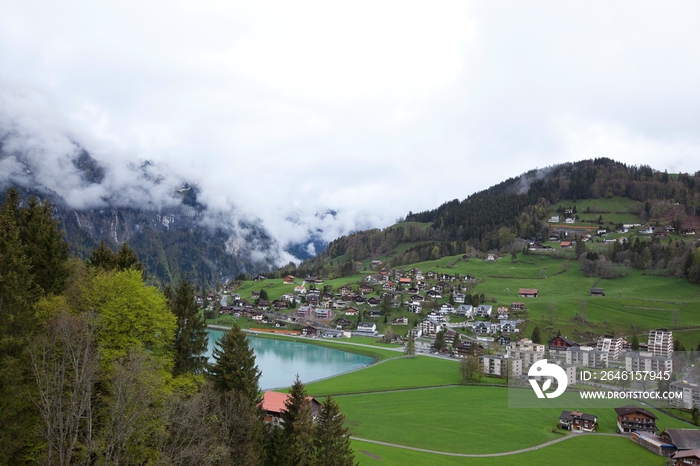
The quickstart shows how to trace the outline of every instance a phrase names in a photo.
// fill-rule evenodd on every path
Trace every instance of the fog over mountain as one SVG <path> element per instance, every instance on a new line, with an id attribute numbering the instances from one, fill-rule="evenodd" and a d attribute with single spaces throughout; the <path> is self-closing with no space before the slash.
<path id="1" fill-rule="evenodd" d="M 308 257 L 324 247 L 327 242 L 354 229 L 367 227 L 330 208 L 309 212 L 291 207 L 277 213 L 281 219 L 272 234 L 262 219 L 241 206 L 247 199 L 231 199 L 207 182 L 207 174 L 199 170 L 186 170 L 165 163 L 142 159 L 136 154 L 103 152 L 98 145 L 90 151 L 91 140 L 75 128 L 68 127 L 48 101 L 39 94 L 17 91 L 0 93 L 0 187 L 18 186 L 47 197 L 60 206 L 77 211 L 102 211 L 112 209 L 127 209 L 149 211 L 163 214 L 159 221 L 168 227 L 169 220 L 166 213 L 177 211 L 192 218 L 194 224 L 212 231 L 222 230 L 230 236 L 230 248 L 237 250 L 243 245 L 253 262 L 278 265 Z M 107 236 L 115 243 L 129 241 L 128 237 L 113 234 Z M 262 188 L 249 196 L 265 195 Z M 263 239 L 257 238 L 252 232 L 263 233 Z M 240 175 L 231 175 L 231 184 Z"/>

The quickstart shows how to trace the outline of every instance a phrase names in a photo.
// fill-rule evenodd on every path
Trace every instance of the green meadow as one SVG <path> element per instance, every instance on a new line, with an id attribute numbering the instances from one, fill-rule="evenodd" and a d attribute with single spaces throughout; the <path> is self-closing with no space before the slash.
<path id="1" fill-rule="evenodd" d="M 451 453 L 494 453 L 518 450 L 541 444 L 561 437 L 561 432 L 552 432 L 563 408 L 508 408 L 508 389 L 488 386 L 461 386 L 453 387 L 398 391 L 368 394 L 339 396 L 337 400 L 352 432 L 356 437 Z M 616 416 L 612 408 L 591 407 L 583 411 L 598 416 L 600 433 L 615 433 Z M 659 420 L 656 425 L 661 429 L 668 427 L 691 427 L 687 424 L 656 411 Z M 572 394 L 572 403 L 576 402 L 576 394 Z M 570 409 L 577 409 L 581 406 L 571 406 Z"/>
<path id="2" fill-rule="evenodd" d="M 505 466 L 509 465 L 524 466 L 536 466 L 558 464 L 564 464 L 568 466 L 615 465 L 662 466 L 666 464 L 665 459 L 642 448 L 623 437 L 579 435 L 548 447 L 515 455 L 492 457 L 458 457 L 419 452 L 359 441 L 352 442 L 355 453 L 355 459 L 361 466 L 400 465 L 434 465 L 439 464 L 445 466 Z M 453 423 L 461 420 L 453 418 Z"/>

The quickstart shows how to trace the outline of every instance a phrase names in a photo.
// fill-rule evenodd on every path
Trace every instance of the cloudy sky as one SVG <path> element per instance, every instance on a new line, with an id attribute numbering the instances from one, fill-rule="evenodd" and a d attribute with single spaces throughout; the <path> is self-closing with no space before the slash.
<path id="1" fill-rule="evenodd" d="M 0 1 L 0 125 L 12 127 L 15 134 L 42 134 L 27 141 L 46 162 L 46 176 L 58 174 L 64 164 L 48 160 L 67 148 L 61 134 L 87 148 L 104 165 L 114 167 L 111 189 L 127 182 L 128 172 L 115 168 L 150 158 L 167 172 L 198 184 L 207 205 L 258 216 L 281 242 L 302 239 L 306 229 L 293 227 L 286 218 L 303 225 L 319 224 L 315 213 L 330 208 L 340 212 L 333 226 L 324 219 L 329 238 L 356 227 L 386 226 L 405 213 L 433 208 L 447 200 L 463 197 L 534 168 L 600 156 L 670 171 L 700 171 L 700 2 L 576 1 L 383 2 L 379 0 L 346 2 L 269 1 L 263 2 L 199 1 Z M 88 205 L 100 196 L 93 187 L 67 196 L 78 206 Z M 69 175 L 53 181 L 66 193 Z"/>

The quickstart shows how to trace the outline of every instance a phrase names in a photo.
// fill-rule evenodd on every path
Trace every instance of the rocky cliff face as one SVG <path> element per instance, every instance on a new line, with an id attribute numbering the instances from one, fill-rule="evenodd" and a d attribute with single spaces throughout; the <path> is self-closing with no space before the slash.
<path id="1" fill-rule="evenodd" d="M 235 213 L 213 213 L 197 201 L 197 188 L 179 180 L 168 189 L 165 179 L 149 161 L 131 169 L 134 183 L 105 189 L 109 172 L 86 152 L 78 148 L 70 159 L 72 165 L 64 178 L 73 177 L 69 185 L 57 183 L 64 191 L 64 196 L 46 179 L 53 181 L 40 160 L 21 151 L 5 149 L 0 140 L 0 188 L 4 190 L 11 186 L 18 188 L 24 197 L 32 195 L 51 201 L 55 208 L 55 217 L 60 220 L 74 254 L 85 259 L 101 240 L 116 248 L 125 241 L 136 251 L 151 277 L 166 284 L 176 281 L 185 274 L 194 282 L 213 284 L 216 280 L 223 281 L 241 273 L 256 273 L 273 268 L 279 260 L 279 247 L 260 225 L 253 222 L 235 218 Z M 130 199 L 133 206 L 125 207 L 125 199 Z M 80 196 L 81 202 L 75 202 L 75 196 Z M 93 192 L 97 199 L 89 199 Z M 120 191 L 132 191 L 127 195 Z"/>

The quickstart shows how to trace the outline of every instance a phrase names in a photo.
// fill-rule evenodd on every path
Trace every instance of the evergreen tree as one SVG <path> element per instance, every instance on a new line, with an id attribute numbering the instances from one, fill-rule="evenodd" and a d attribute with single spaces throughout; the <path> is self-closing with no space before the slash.
<path id="1" fill-rule="evenodd" d="M 284 436 L 287 444 L 290 445 L 295 434 L 294 429 L 294 424 L 302 414 L 303 408 L 309 404 L 306 390 L 300 379 L 298 373 L 292 386 L 288 397 L 285 403 L 285 407 L 280 414 L 284 430 Z"/>
<path id="2" fill-rule="evenodd" d="M 639 349 L 639 341 L 636 332 L 635 332 L 632 337 L 630 344 L 632 352 L 633 351 L 638 351 Z"/>
<path id="3" fill-rule="evenodd" d="M 263 289 L 260 290 L 259 298 L 266 301 L 269 299 L 267 291 Z"/>
<path id="4" fill-rule="evenodd" d="M 531 338 L 532 342 L 535 343 L 541 343 L 541 334 L 540 330 L 538 326 L 535 326 L 532 333 Z"/>
<path id="5" fill-rule="evenodd" d="M 442 350 L 442 349 L 446 348 L 445 332 L 442 328 L 436 335 L 435 341 L 433 347 L 438 351 Z"/>
<path id="6" fill-rule="evenodd" d="M 410 358 L 416 357 L 415 356 L 415 340 L 413 336 L 414 335 L 410 335 L 406 344 L 406 346 L 404 350 L 404 356 Z"/>
<path id="7" fill-rule="evenodd" d="M 175 353 L 174 376 L 188 373 L 197 374 L 203 373 L 206 365 L 204 356 L 208 345 L 208 338 L 206 332 L 206 323 L 200 314 L 195 298 L 195 286 L 185 278 L 182 278 L 174 291 L 168 291 L 170 307 L 177 319 L 177 328 L 175 336 Z"/>
<path id="8" fill-rule="evenodd" d="M 261 372 L 255 364 L 255 355 L 246 338 L 245 334 L 235 322 L 231 329 L 217 342 L 213 352 L 213 357 L 215 361 L 210 370 L 214 385 L 218 390 L 224 392 L 236 390 L 244 394 L 251 400 L 257 398 L 259 390 L 258 384 Z"/>
<path id="9" fill-rule="evenodd" d="M 350 443 L 349 430 L 344 427 L 345 416 L 340 413 L 338 405 L 329 395 L 322 404 L 315 428 L 315 448 L 317 461 L 319 465 L 354 466 L 354 454 Z"/>
<path id="10" fill-rule="evenodd" d="M 116 255 L 107 245 L 104 240 L 101 240 L 99 245 L 92 251 L 87 260 L 87 264 L 92 267 L 98 267 L 108 271 L 110 271 L 116 268 Z"/>
<path id="11" fill-rule="evenodd" d="M 134 250 L 129 247 L 125 241 L 118 251 L 115 257 L 115 265 L 118 270 L 123 270 L 134 269 L 144 273 L 144 268 Z"/>
<path id="12" fill-rule="evenodd" d="M 311 413 L 310 402 L 306 399 L 300 408 L 297 418 L 294 422 L 293 427 L 293 435 L 290 439 L 287 455 L 287 464 L 297 466 L 313 466 L 325 464 L 318 462 L 315 449 L 315 431 Z M 324 463 L 328 465 L 334 463 Z"/>
<path id="13" fill-rule="evenodd" d="M 36 197 L 31 197 L 26 208 L 20 209 L 20 239 L 25 253 L 29 259 L 31 265 L 30 270 L 36 284 L 41 287 L 45 294 L 58 294 L 63 291 L 69 274 L 68 268 L 69 246 L 65 241 L 63 231 L 58 227 L 59 222 L 53 219 L 53 208 L 48 201 L 42 203 Z"/>

